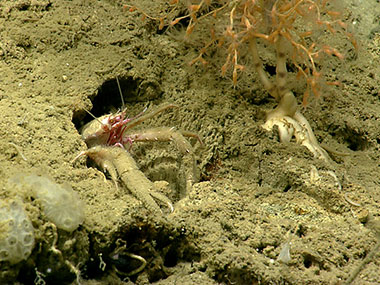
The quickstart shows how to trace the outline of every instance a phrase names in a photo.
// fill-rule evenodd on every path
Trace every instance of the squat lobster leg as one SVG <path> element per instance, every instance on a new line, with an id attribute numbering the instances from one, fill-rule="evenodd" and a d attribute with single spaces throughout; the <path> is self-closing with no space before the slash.
<path id="1" fill-rule="evenodd" d="M 185 131 L 178 131 L 173 127 L 159 127 L 161 128 L 156 128 L 144 130 L 134 134 L 128 134 L 128 138 L 129 138 L 134 142 L 144 142 L 159 141 L 163 142 L 170 141 L 174 141 L 183 156 L 184 166 L 185 164 L 186 193 L 182 193 L 183 196 L 190 192 L 192 186 L 197 179 L 195 159 L 192 146 L 189 142 L 185 137 L 192 137 L 197 139 L 202 146 L 203 144 L 201 138 L 196 134 L 191 132 Z"/>
<path id="2" fill-rule="evenodd" d="M 155 128 L 141 131 L 137 133 L 133 134 L 128 134 L 128 137 L 134 142 L 141 142 L 159 141 L 163 142 L 170 141 L 174 141 L 182 154 L 192 153 L 192 148 L 188 140 L 184 138 L 184 136 L 197 138 L 201 145 L 203 144 L 201 139 L 197 134 L 189 132 L 176 131 L 174 127 L 161 127 L 159 128 Z"/>

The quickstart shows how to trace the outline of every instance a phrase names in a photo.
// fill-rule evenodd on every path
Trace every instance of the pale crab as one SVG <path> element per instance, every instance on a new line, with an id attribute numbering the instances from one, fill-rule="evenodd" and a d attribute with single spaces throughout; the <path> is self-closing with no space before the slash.
<path id="1" fill-rule="evenodd" d="M 162 104 L 149 113 L 145 113 L 146 109 L 138 115 L 127 119 L 125 110 L 115 114 L 111 114 L 96 118 L 83 126 L 81 134 L 89 149 L 81 152 L 75 157 L 73 161 L 84 155 L 90 157 L 103 171 L 108 172 L 117 188 L 119 178 L 130 191 L 137 198 L 152 212 L 161 212 L 160 208 L 154 199 L 167 205 L 172 212 L 174 209 L 170 200 L 164 195 L 156 191 L 154 183 L 149 180 L 139 169 L 129 152 L 129 150 L 134 142 L 161 141 L 174 141 L 181 152 L 184 160 L 186 156 L 191 169 L 185 171 L 186 181 L 186 190 L 188 191 L 196 180 L 195 169 L 195 161 L 192 146 L 185 137 L 192 137 L 197 139 L 202 144 L 200 137 L 197 134 L 185 131 L 179 131 L 169 127 L 164 127 L 142 130 L 130 133 L 131 129 L 145 120 L 149 119 L 166 110 L 172 108 L 178 108 L 173 104 Z"/>

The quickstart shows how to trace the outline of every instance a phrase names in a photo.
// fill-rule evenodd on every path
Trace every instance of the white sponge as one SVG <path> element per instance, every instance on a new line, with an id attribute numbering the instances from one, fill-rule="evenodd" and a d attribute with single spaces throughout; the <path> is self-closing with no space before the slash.
<path id="1" fill-rule="evenodd" d="M 21 203 L 16 201 L 5 202 L 0 200 L 0 261 L 8 261 L 13 264 L 28 258 L 32 251 L 34 246 L 34 230 L 32 224 L 25 211 Z"/>
<path id="2" fill-rule="evenodd" d="M 44 212 L 47 218 L 55 224 L 59 228 L 70 232 L 75 230 L 84 220 L 84 206 L 77 193 L 68 185 L 63 186 L 56 183 L 47 177 L 32 174 L 21 177 L 22 176 L 16 176 L 10 180 L 22 186 L 25 184 L 31 188 L 31 195 L 41 203 Z"/>

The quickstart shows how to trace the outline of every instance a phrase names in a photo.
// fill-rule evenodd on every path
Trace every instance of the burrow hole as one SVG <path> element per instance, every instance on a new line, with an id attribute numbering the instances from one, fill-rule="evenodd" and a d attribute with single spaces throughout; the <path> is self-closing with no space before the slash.
<path id="1" fill-rule="evenodd" d="M 91 110 L 87 110 L 96 117 L 115 112 L 123 107 L 122 105 L 121 96 L 118 87 L 116 78 L 111 78 L 113 79 L 106 80 L 96 91 L 90 98 L 93 106 Z M 130 76 L 125 78 L 118 78 L 123 96 L 124 102 L 133 102 L 138 96 L 138 82 L 134 80 Z M 89 113 L 82 109 L 75 112 L 72 120 L 78 131 L 80 131 L 81 127 L 87 123 L 93 120 L 93 118 Z"/>

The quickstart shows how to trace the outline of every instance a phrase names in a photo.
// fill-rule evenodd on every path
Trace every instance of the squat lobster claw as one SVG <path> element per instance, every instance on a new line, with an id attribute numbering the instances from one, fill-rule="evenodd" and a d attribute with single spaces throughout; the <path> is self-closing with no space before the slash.
<path id="1" fill-rule="evenodd" d="M 86 151 L 82 151 L 75 159 L 79 158 L 81 156 L 86 155 L 89 157 L 105 171 L 107 170 L 116 186 L 119 178 L 122 181 L 135 197 L 142 201 L 151 212 L 162 213 L 160 208 L 153 199 L 154 198 L 169 207 L 170 212 L 174 212 L 174 208 L 171 202 L 167 197 L 160 193 L 155 191 L 155 186 L 138 168 L 134 160 L 130 155 L 128 151 L 118 147 L 113 147 L 95 146 Z"/>

